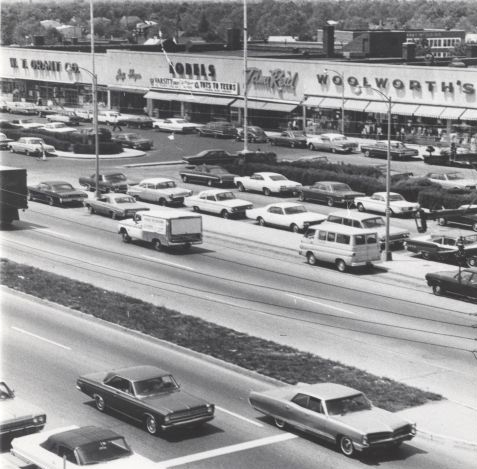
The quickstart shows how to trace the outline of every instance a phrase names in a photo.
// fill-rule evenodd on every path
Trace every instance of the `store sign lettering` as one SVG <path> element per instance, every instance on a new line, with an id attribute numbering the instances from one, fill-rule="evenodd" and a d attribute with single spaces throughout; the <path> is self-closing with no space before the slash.
<path id="1" fill-rule="evenodd" d="M 183 63 L 179 62 L 174 64 L 171 63 L 169 66 L 169 71 L 174 77 L 178 75 L 183 77 L 186 76 L 192 77 L 193 76 L 198 77 L 209 78 L 215 81 L 216 75 L 215 65 L 196 64 L 198 63 Z"/>
<path id="2" fill-rule="evenodd" d="M 62 63 L 58 61 L 49 60 L 45 60 L 31 59 L 33 60 L 24 59 L 10 58 L 10 64 L 11 68 L 17 68 L 39 70 L 58 72 L 61 72 L 62 68 Z M 63 66 L 64 70 L 69 73 L 79 73 L 79 67 L 77 63 L 72 63 L 66 62 Z"/>
<path id="3" fill-rule="evenodd" d="M 156 78 L 150 78 L 151 87 L 166 90 L 173 90 L 195 92 L 211 92 L 219 94 L 236 95 L 238 94 L 238 83 L 222 82 L 203 80 L 184 79 L 178 78 L 158 77 Z"/>
<path id="4" fill-rule="evenodd" d="M 247 87 L 251 85 L 258 87 L 265 87 L 272 91 L 284 92 L 285 91 L 295 93 L 298 79 L 298 72 L 293 73 L 282 69 L 274 69 L 269 71 L 270 75 L 263 75 L 262 69 L 254 68 L 248 68 L 246 76 L 246 81 Z"/>
<path id="5" fill-rule="evenodd" d="M 125 72 L 124 73 L 120 67 L 117 71 L 116 76 L 116 81 L 125 81 L 127 77 L 129 80 L 133 80 L 136 81 L 142 79 L 142 75 L 138 73 L 136 73 L 134 69 L 130 69 L 128 73 Z"/>
<path id="6" fill-rule="evenodd" d="M 455 82 L 446 82 L 428 81 L 410 80 L 406 82 L 400 79 L 389 80 L 388 78 L 376 77 L 374 85 L 365 77 L 360 81 L 355 76 L 348 76 L 345 81 L 352 87 L 366 87 L 375 86 L 380 89 L 386 89 L 390 86 L 398 90 L 405 90 L 407 86 L 409 90 L 413 90 L 420 91 L 424 89 L 430 92 L 434 92 L 439 90 L 444 93 L 453 93 L 458 90 L 466 94 L 474 94 L 476 90 L 474 84 L 470 83 L 464 83 L 459 80 Z M 317 80 L 320 85 L 327 85 L 329 76 L 325 74 L 317 74 Z M 330 80 L 337 86 L 343 86 L 343 80 L 341 76 L 335 75 Z"/>

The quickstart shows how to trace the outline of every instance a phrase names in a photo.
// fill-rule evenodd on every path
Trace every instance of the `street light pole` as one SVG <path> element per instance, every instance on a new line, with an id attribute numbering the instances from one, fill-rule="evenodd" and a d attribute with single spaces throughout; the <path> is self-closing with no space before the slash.
<path id="1" fill-rule="evenodd" d="M 248 152 L 248 101 L 247 82 L 248 54 L 248 46 L 247 42 L 248 36 L 247 28 L 248 30 L 247 21 L 247 0 L 244 0 L 243 3 L 243 83 L 244 105 L 244 115 L 243 113 L 244 120 L 243 124 L 244 146 L 244 153 Z"/>
<path id="2" fill-rule="evenodd" d="M 367 87 L 380 95 L 388 105 L 387 118 L 388 119 L 387 126 L 387 147 L 386 170 L 386 197 L 385 214 L 386 218 L 385 235 L 385 261 L 391 261 L 392 259 L 390 248 L 390 215 L 391 211 L 390 206 L 390 190 L 391 180 L 390 176 L 391 164 L 391 118 L 392 98 L 381 91 L 381 90 L 368 86 Z"/>
<path id="3" fill-rule="evenodd" d="M 345 88 L 344 73 L 336 71 L 337 70 L 329 69 L 328 68 L 324 70 L 325 74 L 328 74 L 329 71 L 334 73 L 341 77 L 341 82 L 341 132 L 344 136 L 345 132 L 345 121 L 344 114 L 345 92 Z"/>
<path id="4" fill-rule="evenodd" d="M 92 91 L 93 113 L 93 125 L 95 137 L 95 159 L 96 165 L 95 169 L 96 185 L 96 197 L 100 198 L 99 181 L 99 151 L 98 118 L 97 88 L 97 76 L 95 70 L 95 59 L 94 36 L 94 17 L 93 0 L 90 0 L 90 25 L 91 47 L 91 56 L 92 70 L 89 72 L 92 78 Z"/>

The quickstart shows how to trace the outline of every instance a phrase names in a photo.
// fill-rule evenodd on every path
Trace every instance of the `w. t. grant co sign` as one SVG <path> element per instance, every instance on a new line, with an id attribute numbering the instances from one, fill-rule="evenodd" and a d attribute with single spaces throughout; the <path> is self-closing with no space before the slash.
<path id="1" fill-rule="evenodd" d="M 237 95 L 239 90 L 238 83 L 201 80 L 187 79 L 164 77 L 157 77 L 153 78 L 150 78 L 151 87 L 164 90 L 184 91 L 193 92 L 207 92 L 216 94 Z"/>

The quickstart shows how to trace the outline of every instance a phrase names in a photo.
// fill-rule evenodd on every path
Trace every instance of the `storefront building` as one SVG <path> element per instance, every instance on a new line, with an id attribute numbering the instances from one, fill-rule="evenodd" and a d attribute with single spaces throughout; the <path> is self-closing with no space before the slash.
<path id="1" fill-rule="evenodd" d="M 249 57 L 246 78 L 249 123 L 269 129 L 283 128 L 295 121 L 295 125 L 301 128 L 304 124 L 329 129 L 341 129 L 341 113 L 344 108 L 345 128 L 347 133 L 360 134 L 367 125 L 372 130 L 387 123 L 388 103 L 379 92 L 391 99 L 393 134 L 405 127 L 406 132 L 425 132 L 433 134 L 449 132 L 453 125 L 469 126 L 477 131 L 477 68 L 467 68 L 346 62 L 342 61 L 274 58 L 270 59 Z M 133 52 L 125 50 L 110 50 L 103 54 L 96 54 L 96 68 L 98 79 L 99 101 L 125 112 L 147 112 L 155 117 L 185 116 L 195 121 L 206 122 L 215 119 L 226 119 L 239 123 L 243 120 L 244 94 L 243 58 L 222 53 L 192 53 L 166 54 L 154 52 Z M 35 101 L 39 98 L 52 99 L 65 106 L 85 106 L 91 101 L 91 57 L 88 53 L 16 48 L 2 48 L 1 53 L 1 84 L 3 96 L 12 99 L 14 90 L 18 98 Z"/>

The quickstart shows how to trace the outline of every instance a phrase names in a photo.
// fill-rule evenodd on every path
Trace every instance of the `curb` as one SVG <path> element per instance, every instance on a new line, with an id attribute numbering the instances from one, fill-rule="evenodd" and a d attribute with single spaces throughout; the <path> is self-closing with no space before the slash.
<path id="1" fill-rule="evenodd" d="M 122 165 L 125 167 L 147 167 L 172 165 L 187 164 L 182 160 L 178 160 L 174 161 L 157 162 L 145 163 L 137 163 Z"/>
<path id="2" fill-rule="evenodd" d="M 142 151 L 130 149 L 126 149 L 121 153 L 109 155 L 98 155 L 100 160 L 109 159 L 120 159 L 131 158 L 142 157 L 146 155 L 146 153 Z M 96 159 L 96 156 L 91 154 L 78 154 L 70 152 L 56 151 L 56 155 L 54 156 L 73 159 Z"/>
<path id="3" fill-rule="evenodd" d="M 473 442 L 468 440 L 464 440 L 432 432 L 427 430 L 423 430 L 418 428 L 417 431 L 417 435 L 428 440 L 447 443 L 457 447 L 477 448 L 477 442 Z"/>

